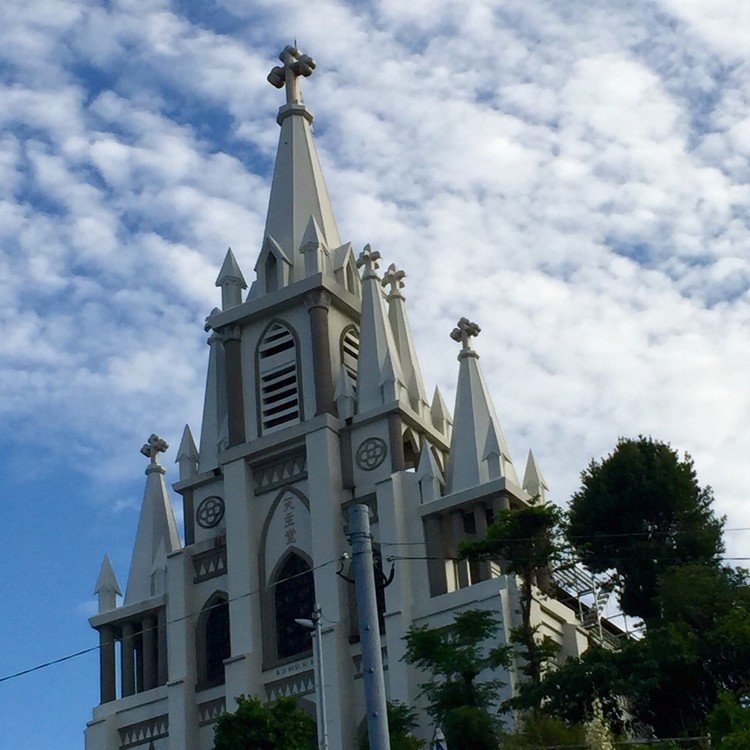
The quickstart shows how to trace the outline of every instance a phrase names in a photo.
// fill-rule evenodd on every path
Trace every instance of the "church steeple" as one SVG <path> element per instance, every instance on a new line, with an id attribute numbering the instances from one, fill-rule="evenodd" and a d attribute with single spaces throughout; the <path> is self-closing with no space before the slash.
<path id="1" fill-rule="evenodd" d="M 125 605 L 141 602 L 155 595 L 152 578 L 155 563 L 160 556 L 165 556 L 181 546 L 164 478 L 166 471 L 158 462 L 158 454 L 168 449 L 167 443 L 153 433 L 141 449 L 141 453 L 149 458 L 150 462 L 145 472 L 147 477 L 124 602 Z"/>
<path id="2" fill-rule="evenodd" d="M 517 485 L 518 480 L 497 415 L 478 362 L 478 354 L 470 347 L 470 339 L 480 332 L 479 326 L 462 317 L 450 337 L 463 345 L 458 357 L 460 364 L 450 453 L 447 470 L 447 486 L 450 493 L 482 484 L 493 479 L 505 477 Z"/>
<path id="3" fill-rule="evenodd" d="M 263 249 L 256 268 L 259 278 L 259 294 L 274 290 L 307 276 L 303 252 L 308 251 L 312 238 L 325 254 L 341 245 L 340 239 L 311 131 L 312 115 L 303 102 L 299 84 L 299 76 L 309 76 L 316 66 L 313 60 L 289 44 L 280 55 L 282 66 L 274 67 L 268 77 L 269 82 L 276 87 L 286 89 L 286 104 L 279 109 L 277 121 L 281 127 L 265 228 Z"/>

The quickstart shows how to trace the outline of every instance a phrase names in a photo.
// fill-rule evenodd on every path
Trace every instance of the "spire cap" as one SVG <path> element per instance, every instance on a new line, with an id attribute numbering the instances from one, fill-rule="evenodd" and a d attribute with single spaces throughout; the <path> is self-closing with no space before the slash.
<path id="1" fill-rule="evenodd" d="M 418 482 L 424 479 L 436 479 L 442 484 L 444 480 L 443 474 L 426 439 L 423 443 L 418 466 L 415 477 Z"/>
<path id="2" fill-rule="evenodd" d="M 102 592 L 112 592 L 118 595 L 122 595 L 118 580 L 111 564 L 108 554 L 105 554 L 103 559 L 98 577 L 94 589 L 93 594 L 99 594 Z"/>
<path id="3" fill-rule="evenodd" d="M 215 283 L 215 286 L 219 287 L 228 282 L 233 281 L 237 281 L 242 289 L 246 289 L 247 285 L 238 263 L 230 246 L 227 251 L 226 255 Z"/>
<path id="4" fill-rule="evenodd" d="M 546 501 L 546 492 L 549 488 L 534 456 L 532 450 L 529 450 L 522 484 L 522 488 L 533 497 L 537 497 L 542 501 Z"/>
<path id="5" fill-rule="evenodd" d="M 180 444 L 179 445 L 176 458 L 175 463 L 179 463 L 180 459 L 189 459 L 197 461 L 199 458 L 199 453 L 194 439 L 188 423 L 184 428 Z"/>

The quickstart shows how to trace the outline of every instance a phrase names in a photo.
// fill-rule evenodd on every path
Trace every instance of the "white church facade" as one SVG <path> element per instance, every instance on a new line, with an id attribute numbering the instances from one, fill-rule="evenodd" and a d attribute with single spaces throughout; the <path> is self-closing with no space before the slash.
<path id="1" fill-rule="evenodd" d="M 210 356 L 199 445 L 187 426 L 176 454 L 180 477 L 172 484 L 184 507 L 184 545 L 179 536 L 160 457 L 169 446 L 154 434 L 142 449 L 148 461 L 143 502 L 124 598 L 106 556 L 96 586 L 100 611 L 89 621 L 100 637 L 100 700 L 86 729 L 86 750 L 209 750 L 213 744 L 213 721 L 243 694 L 268 700 L 292 694 L 313 714 L 318 700 L 310 634 L 294 620 L 309 617 L 316 601 L 322 609 L 328 740 L 330 750 L 352 750 L 365 712 L 353 585 L 347 579 L 347 508 L 357 502 L 371 508 L 373 541 L 382 561 L 376 568 L 387 698 L 414 705 L 422 677 L 403 662 L 404 635 L 411 624 L 447 625 L 457 611 L 470 608 L 492 609 L 502 622 L 501 639 L 518 623 L 516 582 L 491 563 L 453 562 L 461 540 L 481 538 L 497 510 L 520 505 L 548 490 L 531 452 L 522 477 L 514 466 L 473 346 L 479 327 L 462 317 L 453 333 L 459 360 L 455 409 L 451 412 L 437 389 L 428 397 L 413 344 L 403 291 L 405 274 L 392 264 L 383 271 L 379 253 L 368 246 L 359 252 L 340 238 L 313 140 L 310 113 L 300 96 L 299 79 L 311 73 L 315 62 L 288 46 L 268 80 L 287 93 L 279 114 L 280 134 L 264 235 L 250 291 L 231 249 L 220 271 L 221 305 L 206 318 Z M 553 597 L 538 599 L 534 617 L 561 646 L 561 658 L 581 653 L 589 638 L 577 612 Z M 514 673 L 501 676 L 513 691 Z M 392 576 L 389 555 L 398 558 Z"/>

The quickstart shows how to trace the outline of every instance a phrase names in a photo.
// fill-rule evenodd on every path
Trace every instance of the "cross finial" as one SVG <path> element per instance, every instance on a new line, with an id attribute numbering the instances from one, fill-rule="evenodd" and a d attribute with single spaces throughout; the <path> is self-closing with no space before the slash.
<path id="1" fill-rule="evenodd" d="M 159 453 L 164 452 L 169 448 L 168 444 L 156 434 L 151 434 L 147 442 L 141 447 L 141 453 L 145 456 L 149 458 L 152 465 L 158 465 L 158 461 L 157 458 Z"/>
<path id="2" fill-rule="evenodd" d="M 392 262 L 384 274 L 381 283 L 384 287 L 391 285 L 387 297 L 388 302 L 392 299 L 399 298 L 404 299 L 399 290 L 405 287 L 403 280 L 406 276 L 405 271 L 399 269 Z"/>
<path id="3" fill-rule="evenodd" d="M 302 99 L 298 80 L 300 76 L 309 77 L 317 66 L 314 60 L 309 56 L 300 52 L 295 45 L 287 45 L 279 56 L 282 66 L 275 66 L 268 75 L 267 80 L 278 89 L 286 86 L 286 104 L 302 104 Z"/>
<path id="4" fill-rule="evenodd" d="M 458 322 L 456 328 L 450 333 L 450 337 L 454 340 L 461 343 L 462 349 L 459 355 L 459 359 L 469 356 L 477 357 L 478 356 L 471 348 L 471 337 L 475 337 L 480 333 L 481 329 L 476 323 L 469 321 L 466 317 L 462 317 Z"/>
<path id="5" fill-rule="evenodd" d="M 364 248 L 356 262 L 357 269 L 364 266 L 363 280 L 371 277 L 378 278 L 376 273 L 378 268 L 381 255 L 379 251 L 373 250 L 368 243 Z"/>

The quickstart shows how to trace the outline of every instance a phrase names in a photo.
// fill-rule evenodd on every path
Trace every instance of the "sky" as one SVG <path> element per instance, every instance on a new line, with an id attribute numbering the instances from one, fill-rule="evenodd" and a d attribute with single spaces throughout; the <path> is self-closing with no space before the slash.
<path id="1" fill-rule="evenodd" d="M 555 500 L 565 506 L 589 460 L 609 454 L 620 436 L 652 435 L 693 456 L 700 483 L 714 487 L 717 513 L 727 515 L 727 557 L 750 557 L 747 455 L 750 451 L 750 5 L 744 0 L 473 0 L 471 4 L 444 0 L 316 0 L 4 0 L 0 5 L 0 454 L 1 552 L 0 677 L 97 644 L 86 618 L 94 611 L 92 588 L 106 551 L 124 587 L 144 481 L 141 444 L 154 431 L 173 445 L 164 460 L 176 482 L 175 452 L 185 422 L 198 434 L 208 349 L 202 322 L 221 297 L 213 282 L 229 245 L 249 280 L 260 248 L 277 137 L 275 114 L 283 96 L 265 81 L 282 47 L 293 40 L 319 64 L 303 87 L 342 240 L 371 245 L 407 271 L 405 294 L 425 380 L 454 402 L 457 347 L 447 334 L 463 315 L 483 327 L 475 344 L 519 474 L 532 447 Z M 97 656 L 90 654 L 0 684 L 0 748 L 81 749 L 82 731 L 98 698 Z"/>

